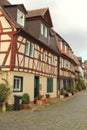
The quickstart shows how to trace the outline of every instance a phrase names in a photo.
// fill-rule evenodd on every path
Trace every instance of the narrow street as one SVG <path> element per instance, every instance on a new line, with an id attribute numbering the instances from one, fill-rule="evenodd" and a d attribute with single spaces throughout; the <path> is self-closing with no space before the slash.
<path id="1" fill-rule="evenodd" d="M 84 91 L 64 101 L 58 102 L 57 104 L 51 105 L 45 108 L 40 110 L 30 111 L 17 111 L 0 113 L 0 130 L 87 130 L 87 91 Z"/>

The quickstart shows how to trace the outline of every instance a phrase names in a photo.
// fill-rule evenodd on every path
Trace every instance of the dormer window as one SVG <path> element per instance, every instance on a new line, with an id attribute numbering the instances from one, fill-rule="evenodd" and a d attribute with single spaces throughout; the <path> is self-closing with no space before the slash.
<path id="1" fill-rule="evenodd" d="M 25 14 L 21 11 L 18 9 L 17 10 L 17 23 L 21 25 L 23 27 L 24 27 L 25 21 Z"/>
<path id="2" fill-rule="evenodd" d="M 65 44 L 65 53 L 67 48 Z"/>
<path id="3" fill-rule="evenodd" d="M 47 37 L 47 27 L 45 25 L 44 35 L 46 39 Z"/>
<path id="4" fill-rule="evenodd" d="M 48 30 L 46 26 L 42 23 L 41 24 L 41 35 L 43 35 L 46 39 L 48 35 Z"/>
<path id="5" fill-rule="evenodd" d="M 63 45 L 63 44 L 61 40 L 60 43 L 60 47 L 62 51 Z"/>

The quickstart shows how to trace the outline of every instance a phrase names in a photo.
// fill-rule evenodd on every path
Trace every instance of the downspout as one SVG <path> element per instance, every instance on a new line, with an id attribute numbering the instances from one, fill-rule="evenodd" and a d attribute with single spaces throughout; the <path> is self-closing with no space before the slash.
<path id="1" fill-rule="evenodd" d="M 15 61 L 16 48 L 17 40 L 15 37 L 15 35 L 19 33 L 21 30 L 20 28 L 19 30 L 12 34 L 11 47 L 11 55 L 10 66 L 10 70 L 13 70 L 14 69 Z"/>
<path id="2" fill-rule="evenodd" d="M 57 65 L 58 69 L 57 82 L 57 97 L 59 97 L 60 87 L 60 56 L 58 56 L 58 60 Z"/>

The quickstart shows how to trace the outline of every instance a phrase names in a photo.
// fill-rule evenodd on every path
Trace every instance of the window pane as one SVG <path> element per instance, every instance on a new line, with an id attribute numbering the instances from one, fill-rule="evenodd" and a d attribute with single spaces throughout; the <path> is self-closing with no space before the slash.
<path id="1" fill-rule="evenodd" d="M 47 27 L 45 25 L 45 36 L 47 39 Z"/>
<path id="2" fill-rule="evenodd" d="M 46 61 L 46 52 L 44 51 L 42 55 L 42 60 L 45 61 Z"/>
<path id="3" fill-rule="evenodd" d="M 28 40 L 25 46 L 25 53 L 28 57 L 29 56 L 30 44 L 30 42 Z"/>
<path id="4" fill-rule="evenodd" d="M 32 42 L 30 45 L 30 57 L 34 57 L 34 44 Z"/>
<path id="5" fill-rule="evenodd" d="M 21 82 L 23 82 L 23 78 L 22 77 L 14 76 L 14 89 L 13 87 L 14 91 L 22 91 L 22 87 L 23 83 Z"/>
<path id="6" fill-rule="evenodd" d="M 20 79 L 17 79 L 16 81 L 17 85 L 16 83 L 16 89 L 20 89 Z"/>
<path id="7" fill-rule="evenodd" d="M 52 55 L 51 58 L 51 64 L 54 65 L 54 55 Z"/>
<path id="8" fill-rule="evenodd" d="M 44 30 L 43 25 L 41 22 L 41 35 L 42 33 L 42 36 L 44 31 L 42 30 Z"/>
<path id="9" fill-rule="evenodd" d="M 60 42 L 60 48 L 62 49 L 63 48 L 63 44 L 61 40 Z"/>
<path id="10" fill-rule="evenodd" d="M 47 78 L 47 92 L 53 92 L 53 78 Z"/>

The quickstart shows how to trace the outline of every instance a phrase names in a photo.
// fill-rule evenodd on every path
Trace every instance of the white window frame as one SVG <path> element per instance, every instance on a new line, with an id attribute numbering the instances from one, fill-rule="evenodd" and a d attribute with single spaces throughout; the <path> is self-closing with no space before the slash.
<path id="1" fill-rule="evenodd" d="M 48 34 L 47 35 L 48 30 L 47 32 L 47 28 L 44 24 L 44 35 L 46 39 Z"/>
<path id="2" fill-rule="evenodd" d="M 51 64 L 54 65 L 55 63 L 55 56 L 53 55 L 51 55 Z"/>
<path id="3" fill-rule="evenodd" d="M 61 67 L 64 67 L 64 59 L 62 57 L 61 62 Z"/>
<path id="4" fill-rule="evenodd" d="M 46 51 L 43 51 L 42 56 L 42 61 L 46 62 Z"/>
<path id="5" fill-rule="evenodd" d="M 63 49 L 63 45 L 62 41 L 60 41 L 60 45 L 61 51 Z"/>
<path id="6" fill-rule="evenodd" d="M 22 77 L 14 76 L 14 86 L 13 90 L 16 91 L 21 91 L 22 89 Z M 18 82 L 19 82 L 19 83 L 18 84 Z"/>
<path id="7" fill-rule="evenodd" d="M 25 14 L 21 11 L 18 9 L 17 10 L 17 23 L 24 27 L 25 21 Z"/>
<path id="8" fill-rule="evenodd" d="M 44 26 L 41 22 L 41 35 L 45 34 L 44 33 Z"/>
<path id="9" fill-rule="evenodd" d="M 65 53 L 67 49 L 67 48 L 66 44 L 65 47 Z"/>
<path id="10" fill-rule="evenodd" d="M 25 47 L 25 55 L 29 56 L 30 50 L 30 41 L 27 41 Z"/>
<path id="11" fill-rule="evenodd" d="M 41 30 L 40 28 L 41 32 L 41 36 L 42 34 L 46 39 L 48 36 L 48 30 L 46 26 L 42 23 L 41 24 Z"/>
<path id="12" fill-rule="evenodd" d="M 30 43 L 30 57 L 32 57 L 33 59 L 34 55 L 34 44 L 32 43 Z"/>
<path id="13" fill-rule="evenodd" d="M 25 47 L 25 55 L 28 56 L 32 57 L 33 59 L 34 55 L 34 44 L 29 41 L 27 41 Z"/>

